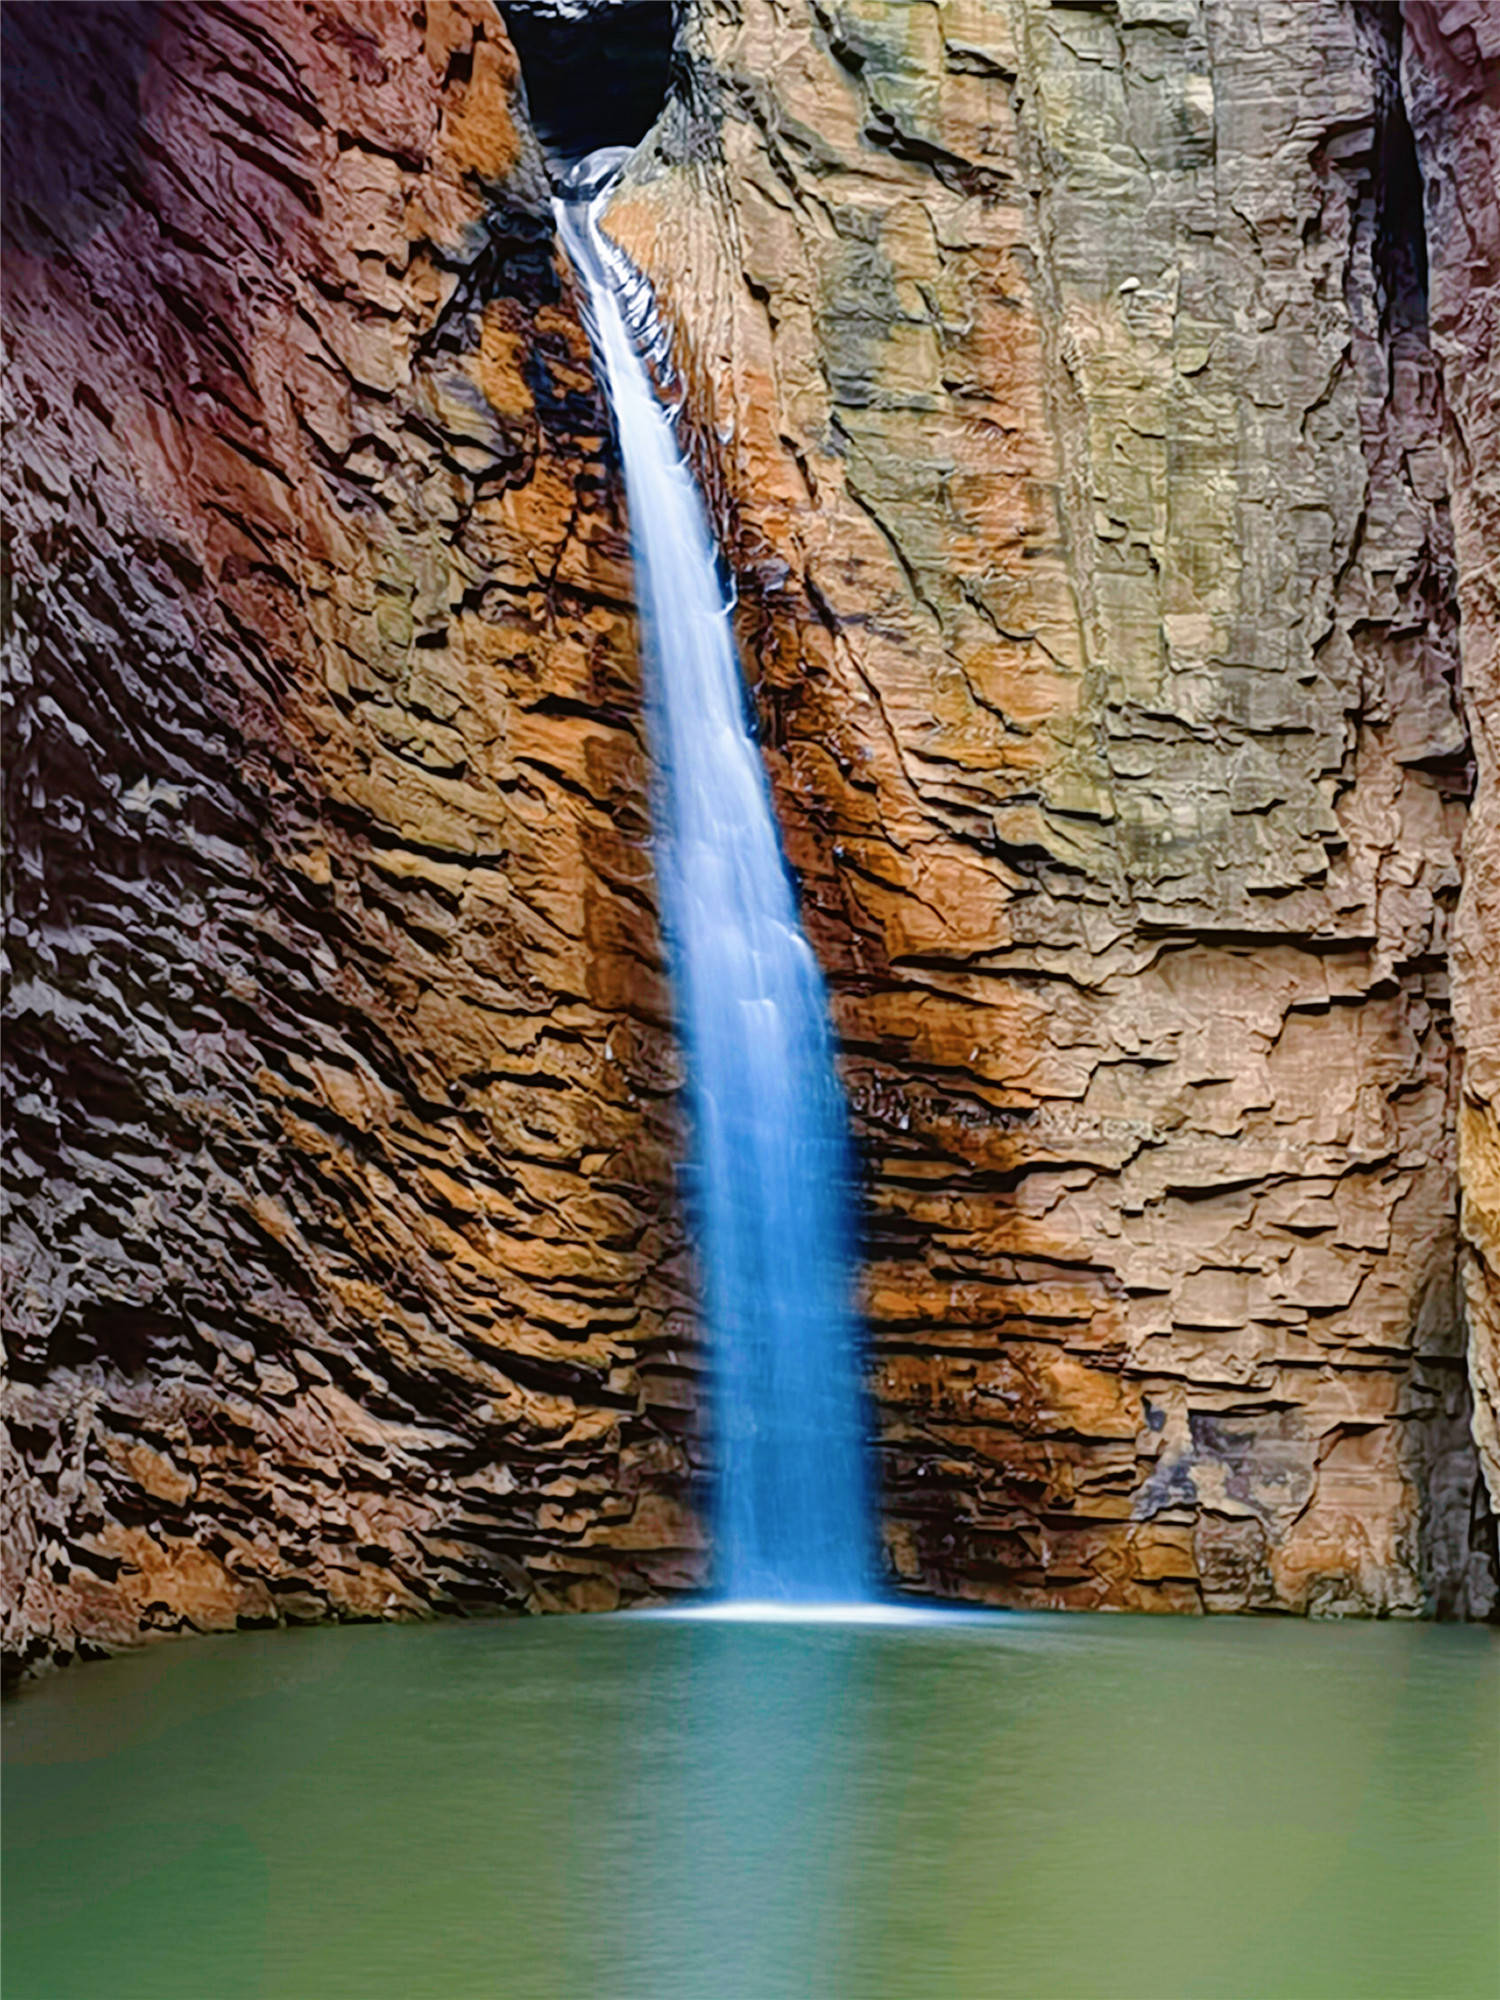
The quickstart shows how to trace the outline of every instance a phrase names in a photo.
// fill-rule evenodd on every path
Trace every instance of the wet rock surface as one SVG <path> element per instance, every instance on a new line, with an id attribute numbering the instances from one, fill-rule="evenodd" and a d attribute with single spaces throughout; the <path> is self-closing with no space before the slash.
<path id="1" fill-rule="evenodd" d="M 10 655 L 6 704 L 10 1008 L 5 1034 L 9 1389 L 5 1535 L 7 1650 L 22 1665 L 187 1627 L 497 1606 L 607 1606 L 693 1575 L 699 1535 L 686 1503 L 692 1329 L 673 1190 L 676 1080 L 656 928 L 628 566 L 602 411 L 534 140 L 516 115 L 516 59 L 489 4 L 361 5 L 6 9 L 6 77 L 20 100 L 6 218 Z"/>
<path id="2" fill-rule="evenodd" d="M 698 0 L 675 98 L 609 210 L 606 225 L 657 283 L 742 598 L 742 634 L 809 923 L 829 970 L 869 1181 L 868 1297 L 892 1567 L 909 1588 L 1025 1605 L 1482 1614 L 1494 1602 L 1493 1527 L 1475 1458 L 1456 1238 L 1457 1075 L 1447 950 L 1472 767 L 1461 713 L 1442 373 L 1428 325 L 1421 181 L 1401 89 L 1398 17 L 1333 1 L 1255 8 L 1193 0 L 820 5 Z"/>

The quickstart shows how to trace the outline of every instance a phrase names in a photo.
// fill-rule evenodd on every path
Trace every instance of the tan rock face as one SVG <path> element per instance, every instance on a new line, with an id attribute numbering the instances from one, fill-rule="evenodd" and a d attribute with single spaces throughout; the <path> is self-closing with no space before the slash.
<path id="1" fill-rule="evenodd" d="M 1476 1436 L 1492 1502 L 1500 1508 L 1500 1009 L 1500 603 L 1500 399 L 1496 399 L 1500 333 L 1500 14 L 1474 0 L 1407 6 L 1403 82 L 1412 113 L 1426 188 L 1433 344 L 1445 371 L 1444 437 L 1458 564 L 1464 699 L 1474 742 L 1476 789 L 1464 843 L 1464 885 L 1457 912 L 1452 951 L 1455 1007 L 1464 1054 L 1458 1134 Z"/>
<path id="2" fill-rule="evenodd" d="M 688 79 L 607 223 L 657 283 L 698 428 L 697 449 L 744 592 L 742 622 L 790 849 L 834 996 L 869 1184 L 868 1303 L 892 1565 L 909 1587 L 1016 1604 L 1382 1612 L 1484 1611 L 1493 1600 L 1491 1530 L 1475 1465 L 1456 1265 L 1455 1070 L 1446 949 L 1471 771 L 1461 716 L 1439 370 L 1427 332 L 1420 186 L 1399 90 L 1396 17 L 1327 0 L 1254 8 L 1219 0 L 953 0 L 945 6 L 698 0 L 685 25 Z M 1470 1165 L 1471 1240 L 1484 1242 L 1482 1168 Z"/>
<path id="3" fill-rule="evenodd" d="M 11 1108 L 6 1643 L 23 1663 L 185 1627 L 331 1615 L 408 1615 L 477 1603 L 605 1605 L 694 1575 L 699 1535 L 684 1502 L 692 1342 L 673 1189 L 675 1073 L 656 936 L 628 572 L 588 350 L 554 245 L 539 154 L 515 115 L 516 63 L 492 5 L 276 4 L 6 12 L 17 162 L 7 174 L 11 663 L 7 730 L 12 1008 L 4 1047 Z"/>

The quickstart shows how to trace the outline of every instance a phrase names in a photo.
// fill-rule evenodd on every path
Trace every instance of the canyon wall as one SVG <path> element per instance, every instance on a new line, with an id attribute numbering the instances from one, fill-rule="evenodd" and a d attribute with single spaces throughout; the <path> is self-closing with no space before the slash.
<path id="1" fill-rule="evenodd" d="M 496 1605 L 604 1606 L 695 1575 L 698 1532 L 684 1504 L 691 1327 L 674 1195 L 676 1073 L 656 938 L 629 576 L 602 411 L 503 27 L 485 0 L 246 4 L 5 9 L 8 608 L 7 1420 L 4 1539 L 7 1656 L 23 1666 L 181 1628 Z"/>
<path id="2" fill-rule="evenodd" d="M 1474 1455 L 1465 1317 L 1457 1288 L 1456 1063 L 1447 956 L 1471 769 L 1461 712 L 1441 371 L 1428 326 L 1422 184 L 1400 85 L 1400 14 L 1331 0 L 1248 6 L 1228 0 L 697 1 L 685 11 L 674 96 L 605 222 L 657 284 L 741 599 L 741 630 L 808 923 L 829 970 L 869 1189 L 867 1293 L 891 1566 L 908 1588 L 1029 1606 L 1482 1614 L 1494 1604 L 1493 1526 Z M 1466 1139 L 1471 1241 L 1489 1246 L 1477 1159 L 1494 1160 L 1493 1128 Z M 1486 334 L 1472 288 L 1445 353 Z M 1467 946 L 1478 955 L 1484 890 L 1469 888 Z M 1470 566 L 1485 529 L 1459 495 Z M 1493 415 L 1476 386 L 1458 438 Z M 1471 1063 L 1465 1120 L 1489 1084 Z"/>
<path id="3" fill-rule="evenodd" d="M 867 1186 L 866 1303 L 891 1575 L 908 1590 L 1035 1606 L 1484 1615 L 1493 1609 L 1500 1380 L 1497 930 L 1494 21 L 1483 5 L 1221 0 L 686 0 L 667 103 L 607 215 L 670 318 L 689 439 L 740 586 L 739 634 L 810 931 L 829 972 Z M 5 1649 L 21 1667 L 184 1628 L 493 1606 L 606 1607 L 702 1578 L 692 1285 L 674 1186 L 683 1138 L 654 901 L 630 587 L 613 456 L 511 44 L 492 0 L 6 8 L 7 816 Z M 559 34 L 546 30 L 554 144 L 586 144 Z M 596 0 L 534 4 L 576 23 L 584 104 Z"/>

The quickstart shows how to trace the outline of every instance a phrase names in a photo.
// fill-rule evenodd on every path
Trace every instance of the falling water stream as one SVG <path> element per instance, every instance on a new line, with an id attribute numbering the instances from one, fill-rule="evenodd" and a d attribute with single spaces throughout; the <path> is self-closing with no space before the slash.
<path id="1" fill-rule="evenodd" d="M 693 1121 L 692 1204 L 711 1361 L 717 1590 L 730 1600 L 847 1603 L 867 1595 L 869 1530 L 852 1290 L 849 1147 L 822 977 L 803 930 L 749 713 L 710 524 L 645 360 L 663 344 L 648 288 L 598 226 L 618 152 L 580 162 L 557 209 L 564 241 L 587 293 L 591 331 L 614 417 L 624 472 L 656 771 L 657 872 Z"/>

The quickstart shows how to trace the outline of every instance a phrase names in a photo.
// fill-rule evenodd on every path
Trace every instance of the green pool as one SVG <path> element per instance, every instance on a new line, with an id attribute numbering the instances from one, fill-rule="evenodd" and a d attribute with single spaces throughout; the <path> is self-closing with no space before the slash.
<path id="1" fill-rule="evenodd" d="M 1484 1996 L 1500 1993 L 1500 1652 L 1495 1632 L 1448 1626 L 992 1615 L 914 1624 L 768 1623 L 629 1617 L 266 1633 L 186 1642 L 69 1673 L 25 1690 L 5 1706 L 5 2000 L 381 2000 L 970 2000 L 1131 2000 Z"/>

